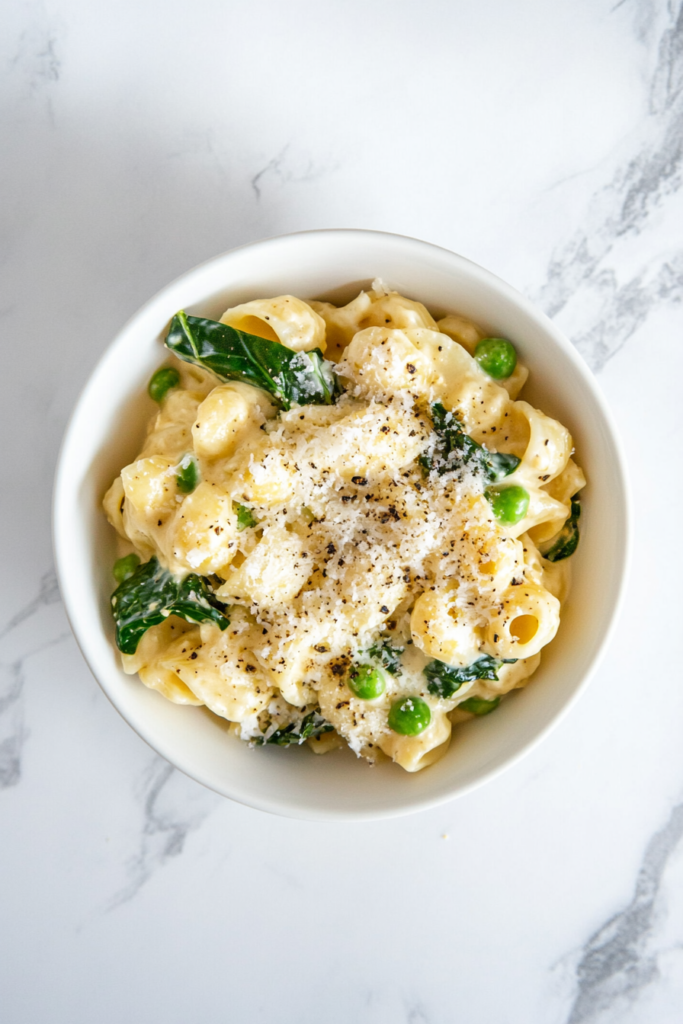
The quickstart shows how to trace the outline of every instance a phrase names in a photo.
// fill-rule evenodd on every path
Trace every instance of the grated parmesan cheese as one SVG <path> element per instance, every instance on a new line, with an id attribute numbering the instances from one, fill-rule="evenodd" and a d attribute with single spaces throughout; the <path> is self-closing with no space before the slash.
<path id="1" fill-rule="evenodd" d="M 549 610 L 548 639 L 557 627 L 556 594 L 567 590 L 560 566 L 548 573 L 522 522 L 517 532 L 501 528 L 493 514 L 481 475 L 463 465 L 451 472 L 423 471 L 419 458 L 434 455 L 439 437 L 434 431 L 429 407 L 436 400 L 453 410 L 481 445 L 521 457 L 519 478 L 532 492 L 529 525 L 542 524 L 548 538 L 564 523 L 566 496 L 582 485 L 583 474 L 569 458 L 572 448 L 568 432 L 486 377 L 457 334 L 444 334 L 423 305 L 399 295 L 378 277 L 372 287 L 341 309 L 319 301 L 311 307 L 290 296 L 258 301 L 225 313 L 224 322 L 248 314 L 296 351 L 324 343 L 322 324 L 346 391 L 333 406 L 306 405 L 277 414 L 262 392 L 244 383 L 216 386 L 207 372 L 181 364 L 182 386 L 172 393 L 151 425 L 139 461 L 123 470 L 104 502 L 110 521 L 146 558 L 153 554 L 175 573 L 197 571 L 212 579 L 218 598 L 230 607 L 230 627 L 222 632 L 212 621 L 170 632 L 152 626 L 143 647 L 148 654 L 129 659 L 129 671 L 140 671 L 171 699 L 200 702 L 232 722 L 240 739 L 261 744 L 287 728 L 297 733 L 308 715 L 321 713 L 354 752 L 372 761 L 387 754 L 411 772 L 425 766 L 447 749 L 451 721 L 469 717 L 457 707 L 471 695 L 490 701 L 525 682 L 538 663 L 538 650 L 500 667 L 498 680 L 468 680 L 447 699 L 429 691 L 424 669 L 434 658 L 456 668 L 516 643 L 506 608 Z M 360 700 L 348 686 L 351 666 L 376 659 L 377 644 L 389 641 L 402 651 L 398 672 L 384 671 L 385 691 L 373 700 Z M 391 704 L 404 697 L 411 708 L 418 697 L 429 706 L 431 719 L 419 736 L 399 736 L 387 725 Z M 201 482 L 192 495 L 177 494 L 173 477 L 196 458 Z M 460 333 L 479 337 L 477 326 L 453 316 Z M 239 506 L 248 509 L 248 527 L 236 516 Z M 299 338 L 293 322 L 296 309 L 303 319 Z M 523 476 L 527 460 L 536 477 Z M 530 450 L 543 437 L 541 454 Z"/>

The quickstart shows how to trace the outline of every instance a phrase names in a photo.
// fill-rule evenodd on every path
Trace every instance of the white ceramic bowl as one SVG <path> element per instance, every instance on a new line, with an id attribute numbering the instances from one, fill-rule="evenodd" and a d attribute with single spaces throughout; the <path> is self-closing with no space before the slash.
<path id="1" fill-rule="evenodd" d="M 314 819 L 375 818 L 402 814 L 441 803 L 469 790 L 508 767 L 545 735 L 582 690 L 609 638 L 624 586 L 628 544 L 627 494 L 623 461 L 609 412 L 591 374 L 563 335 L 519 293 L 489 272 L 455 254 L 418 240 L 370 231 L 326 230 L 279 237 L 229 252 L 195 268 L 164 289 L 134 316 L 108 349 L 81 396 L 67 430 L 57 472 L 54 502 L 54 543 L 61 590 L 75 635 L 93 674 L 122 716 L 152 747 L 185 773 L 221 794 L 257 808 L 289 816 Z M 345 750 L 317 757 L 307 749 L 251 748 L 226 733 L 226 723 L 202 709 L 176 706 L 121 671 L 108 602 L 113 587 L 111 568 L 115 555 L 114 535 L 101 510 L 101 496 L 121 467 L 135 458 L 153 405 L 146 395 L 146 381 L 165 356 L 160 339 L 169 319 L 180 308 L 216 319 L 228 307 L 257 297 L 286 293 L 345 302 L 377 276 L 440 315 L 454 310 L 476 321 L 491 334 L 511 338 L 532 375 L 523 396 L 570 428 L 588 483 L 583 504 L 581 544 L 573 561 L 573 586 L 556 640 L 544 651 L 541 665 L 528 688 L 513 694 L 495 714 L 456 729 L 448 755 L 424 771 L 411 775 L 389 762 L 372 768 Z"/>

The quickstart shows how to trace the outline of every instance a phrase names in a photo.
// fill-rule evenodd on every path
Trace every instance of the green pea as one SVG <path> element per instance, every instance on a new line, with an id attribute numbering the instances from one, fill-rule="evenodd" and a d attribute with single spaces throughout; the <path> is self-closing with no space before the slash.
<path id="1" fill-rule="evenodd" d="M 199 471 L 196 461 L 192 456 L 186 455 L 180 463 L 180 471 L 176 477 L 176 482 L 179 490 L 184 493 L 189 494 L 196 488 L 199 482 Z"/>
<path id="2" fill-rule="evenodd" d="M 113 574 L 116 581 L 120 584 L 133 575 L 141 560 L 139 556 L 135 553 L 131 553 L 118 559 L 113 566 Z"/>
<path id="3" fill-rule="evenodd" d="M 494 711 L 500 702 L 500 696 L 490 700 L 477 697 L 471 697 L 457 705 L 457 710 L 462 710 L 478 716 L 486 715 Z"/>
<path id="4" fill-rule="evenodd" d="M 500 338 L 485 338 L 476 345 L 474 358 L 485 372 L 494 379 L 501 380 L 510 377 L 517 365 L 517 356 L 515 348 L 508 340 Z"/>
<path id="5" fill-rule="evenodd" d="M 429 726 L 431 719 L 431 712 L 428 704 L 419 697 L 408 697 L 401 698 L 393 703 L 388 716 L 388 723 L 391 729 L 400 734 L 414 736 L 419 735 Z"/>
<path id="6" fill-rule="evenodd" d="M 519 485 L 511 485 L 506 487 L 494 488 L 488 488 L 484 494 L 491 504 L 496 519 L 503 525 L 515 525 L 526 516 L 530 498 L 528 491 Z"/>
<path id="7" fill-rule="evenodd" d="M 383 673 L 380 669 L 367 664 L 362 664 L 353 667 L 349 673 L 348 686 L 356 696 L 364 700 L 372 700 L 380 696 L 386 690 L 386 681 Z"/>
<path id="8" fill-rule="evenodd" d="M 152 376 L 148 385 L 148 392 L 151 398 L 156 402 L 161 403 L 170 389 L 177 387 L 180 381 L 180 377 L 179 373 L 175 368 L 169 367 L 165 367 L 156 371 Z"/>

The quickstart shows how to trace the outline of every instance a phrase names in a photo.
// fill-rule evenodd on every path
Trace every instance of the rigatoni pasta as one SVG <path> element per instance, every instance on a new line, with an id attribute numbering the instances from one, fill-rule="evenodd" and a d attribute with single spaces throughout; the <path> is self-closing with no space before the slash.
<path id="1" fill-rule="evenodd" d="M 160 404 L 137 459 L 123 469 L 105 496 L 104 509 L 122 544 L 112 605 L 124 669 L 174 703 L 203 705 L 230 722 L 237 737 L 250 743 L 303 744 L 323 753 L 343 743 L 371 762 L 388 756 L 409 772 L 424 768 L 447 751 L 453 725 L 492 711 L 510 690 L 525 686 L 557 629 L 568 584 L 567 559 L 578 543 L 579 492 L 585 484 L 567 428 L 517 397 L 528 375 L 509 340 L 485 338 L 479 326 L 454 313 L 436 322 L 423 304 L 393 292 L 378 281 L 344 307 L 287 296 L 255 300 L 227 310 L 219 323 L 178 313 L 166 338 L 172 362 L 156 374 L 149 391 Z"/>

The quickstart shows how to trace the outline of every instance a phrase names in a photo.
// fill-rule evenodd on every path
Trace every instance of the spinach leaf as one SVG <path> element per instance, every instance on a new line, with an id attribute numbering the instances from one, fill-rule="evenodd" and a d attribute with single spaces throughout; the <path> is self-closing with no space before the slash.
<path id="1" fill-rule="evenodd" d="M 474 441 L 463 429 L 462 425 L 452 412 L 448 412 L 441 403 L 437 402 L 431 408 L 434 430 L 439 437 L 432 453 L 421 456 L 418 461 L 426 474 L 433 469 L 440 475 L 456 470 L 470 464 L 472 469 L 481 474 L 486 482 L 491 483 L 497 482 L 514 472 L 521 460 L 516 456 L 510 454 L 490 452 Z"/>
<path id="2" fill-rule="evenodd" d="M 148 562 L 141 565 L 115 590 L 111 598 L 111 607 L 116 626 L 116 642 L 119 650 L 127 654 L 134 654 L 141 637 L 148 628 L 161 622 L 171 614 L 175 614 L 193 623 L 212 621 L 223 631 L 230 623 L 224 612 L 224 606 L 215 596 L 205 580 L 193 573 L 180 580 L 160 565 L 155 556 Z"/>
<path id="3" fill-rule="evenodd" d="M 221 379 L 243 381 L 266 391 L 285 409 L 291 408 L 292 404 L 332 404 L 340 393 L 340 385 L 332 364 L 324 359 L 318 348 L 308 352 L 295 352 L 281 344 L 240 331 L 216 321 L 187 315 L 182 310 L 172 318 L 165 345 L 180 358 L 209 370 Z"/>
<path id="4" fill-rule="evenodd" d="M 250 508 L 233 500 L 232 506 L 233 510 L 237 516 L 237 530 L 239 531 L 256 526 L 259 521 L 255 516 Z"/>
<path id="5" fill-rule="evenodd" d="M 316 711 L 312 711 L 301 720 L 298 730 L 295 723 L 291 723 L 282 729 L 277 730 L 266 740 L 260 737 L 254 741 L 256 745 L 273 744 L 283 746 L 300 745 L 310 738 L 315 738 L 325 733 L 332 731 L 334 727 L 328 722 Z"/>
<path id="6" fill-rule="evenodd" d="M 579 542 L 579 535 L 578 523 L 581 513 L 580 498 L 576 495 L 571 498 L 571 513 L 561 530 L 557 539 L 543 557 L 549 561 L 556 562 L 571 556 L 575 551 Z"/>
<path id="7" fill-rule="evenodd" d="M 483 655 L 468 666 L 458 667 L 453 667 L 437 660 L 430 662 L 423 671 L 428 681 L 428 691 L 434 695 L 447 699 L 451 697 L 464 683 L 477 679 L 498 680 L 498 671 L 503 663 L 514 663 L 518 659 L 498 659 L 488 655 Z"/>
<path id="8" fill-rule="evenodd" d="M 367 654 L 372 658 L 378 661 L 394 676 L 401 676 L 402 664 L 400 656 L 406 648 L 393 645 L 390 640 L 378 640 L 368 649 Z"/>

